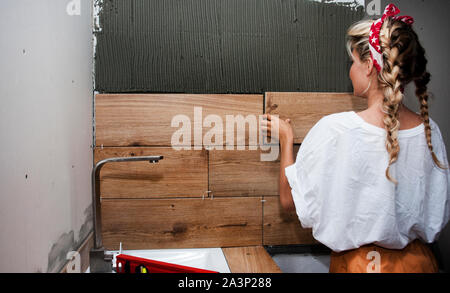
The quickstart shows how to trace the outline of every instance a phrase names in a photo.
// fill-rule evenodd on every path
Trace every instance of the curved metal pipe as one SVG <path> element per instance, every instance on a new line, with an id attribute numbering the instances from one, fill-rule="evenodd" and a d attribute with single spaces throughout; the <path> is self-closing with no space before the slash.
<path id="1" fill-rule="evenodd" d="M 98 162 L 95 166 L 92 171 L 92 185 L 93 207 L 94 235 L 94 249 L 98 250 L 103 248 L 101 230 L 101 215 L 100 192 L 100 183 L 96 184 L 99 178 L 100 173 L 101 169 L 106 163 L 117 162 L 140 161 L 148 161 L 151 163 L 156 163 L 163 159 L 163 156 L 138 156 L 134 157 L 118 157 L 105 159 Z"/>

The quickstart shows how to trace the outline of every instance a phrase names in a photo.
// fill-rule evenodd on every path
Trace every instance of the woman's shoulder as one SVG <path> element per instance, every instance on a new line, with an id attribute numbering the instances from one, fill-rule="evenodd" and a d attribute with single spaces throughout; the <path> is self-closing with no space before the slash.
<path id="1" fill-rule="evenodd" d="M 324 116 L 316 123 L 315 127 L 322 128 L 320 129 L 328 128 L 337 132 L 338 133 L 342 133 L 347 130 L 351 130 L 360 128 L 364 128 L 365 124 L 360 116 L 354 111 L 346 111 L 344 112 L 340 112 L 329 114 Z M 408 120 L 411 123 L 402 123 L 402 128 L 407 129 L 415 128 L 423 122 L 421 117 L 418 113 L 414 113 L 414 117 Z M 442 135 L 438 123 L 429 116 L 429 125 L 432 131 L 438 134 L 439 139 L 442 139 Z M 369 127 L 373 129 L 378 129 L 373 127 Z"/>
<path id="2" fill-rule="evenodd" d="M 348 121 L 351 118 L 354 111 L 346 111 L 344 112 L 339 112 L 326 115 L 322 117 L 319 121 L 321 121 L 327 123 L 340 123 Z"/>
<path id="3" fill-rule="evenodd" d="M 320 145 L 330 145 L 330 142 L 337 139 L 341 134 L 348 131 L 348 129 L 354 127 L 350 121 L 351 117 L 349 112 L 340 112 L 326 115 L 320 118 L 312 127 L 308 132 L 302 144 L 318 147 Z"/>
<path id="4" fill-rule="evenodd" d="M 341 112 L 329 114 L 324 116 L 318 121 L 314 127 L 321 128 L 322 130 L 327 129 L 332 132 L 341 133 L 346 130 L 355 128 L 356 126 L 353 115 L 356 113 L 352 111 L 347 111 L 345 112 Z"/>
<path id="5" fill-rule="evenodd" d="M 429 116 L 429 121 L 430 127 L 433 131 L 434 130 L 438 131 L 440 135 L 442 135 L 440 129 L 440 128 L 437 122 L 430 117 Z"/>

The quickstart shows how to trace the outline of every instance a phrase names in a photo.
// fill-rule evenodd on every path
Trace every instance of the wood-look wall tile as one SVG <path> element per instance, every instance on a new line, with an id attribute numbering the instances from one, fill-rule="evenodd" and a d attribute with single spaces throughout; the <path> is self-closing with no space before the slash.
<path id="1" fill-rule="evenodd" d="M 313 238 L 311 229 L 306 229 L 302 227 L 297 215 L 295 211 L 291 212 L 286 212 L 280 204 L 278 196 L 264 196 L 263 213 L 263 237 L 264 235 L 263 244 L 266 245 L 277 245 L 300 244 L 318 244 L 319 242 Z"/>
<path id="2" fill-rule="evenodd" d="M 222 150 L 213 150 L 209 152 L 209 183 L 210 189 L 215 196 L 244 196 L 267 195 L 277 195 L 279 187 L 279 158 L 275 161 L 261 161 L 260 156 L 261 150 L 236 150 L 232 151 Z"/>
<path id="3" fill-rule="evenodd" d="M 290 118 L 294 133 L 294 143 L 301 143 L 308 132 L 322 117 L 334 113 L 350 111 L 361 111 L 367 108 L 367 100 L 363 98 L 354 96 L 349 93 L 323 93 L 291 92 L 267 92 L 265 95 L 265 113 L 276 114 L 282 119 Z"/>
<path id="4" fill-rule="evenodd" d="M 184 199 L 168 199 L 110 200 L 106 199 L 102 201 L 102 233 L 104 246 L 108 249 L 118 249 L 120 241 L 126 249 L 179 248 L 222 247 L 262 245 L 262 197 L 231 197 L 229 198 L 199 199 L 188 198 Z"/>
<path id="5" fill-rule="evenodd" d="M 157 163 L 150 163 L 146 161 L 136 162 L 117 162 L 105 164 L 101 170 L 100 175 L 100 194 L 102 198 L 153 198 L 176 197 L 201 197 L 208 189 L 208 155 L 206 150 L 182 150 L 178 151 L 168 147 L 105 147 L 104 149 L 96 148 L 94 154 L 94 159 L 96 163 L 101 160 L 114 157 L 148 156 L 157 155 L 162 155 L 164 158 Z"/>
<path id="6" fill-rule="evenodd" d="M 249 115 L 253 115 L 257 118 L 263 114 L 263 95 L 213 94 L 97 94 L 95 98 L 96 146 L 172 146 L 172 137 L 175 132 L 183 133 L 184 137 L 191 138 L 189 146 L 203 146 L 202 140 L 206 133 L 216 126 L 203 127 L 205 118 L 210 114 L 219 116 L 223 123 L 223 134 L 225 135 L 227 114 L 236 117 L 241 114 L 244 119 Z M 185 123 L 176 124 L 172 128 L 172 119 L 178 115 L 183 115 L 189 121 L 189 125 Z M 248 133 L 234 139 L 234 145 L 248 145 Z M 201 130 L 200 141 L 194 140 L 194 131 L 196 127 Z M 198 114 L 199 119 L 195 119 L 194 111 L 196 107 L 201 107 L 201 118 Z M 224 136 L 223 145 L 227 144 Z"/>
<path id="7" fill-rule="evenodd" d="M 276 160 L 272 161 L 261 161 L 261 153 L 269 151 L 253 150 L 236 150 L 232 151 L 220 150 L 209 151 L 209 186 L 214 196 L 254 196 L 279 195 L 279 177 L 280 167 L 279 154 Z M 300 146 L 301 145 L 294 145 L 293 151 L 294 161 Z"/>

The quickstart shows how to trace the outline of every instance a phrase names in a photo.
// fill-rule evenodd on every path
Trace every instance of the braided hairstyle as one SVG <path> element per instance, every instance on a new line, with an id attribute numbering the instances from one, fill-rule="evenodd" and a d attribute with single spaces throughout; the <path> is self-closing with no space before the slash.
<path id="1" fill-rule="evenodd" d="M 400 125 L 399 118 L 399 107 L 402 101 L 403 97 L 402 89 L 409 83 L 413 81 L 416 87 L 415 93 L 419 100 L 421 117 L 425 127 L 425 132 L 427 144 L 436 165 L 443 169 L 448 169 L 438 159 L 433 150 L 431 139 L 431 130 L 428 109 L 428 93 L 427 88 L 431 75 L 426 69 L 427 61 L 424 48 L 421 46 L 416 33 L 411 26 L 399 20 L 395 20 L 388 16 L 384 22 L 380 32 L 380 42 L 383 59 L 383 67 L 378 76 L 379 84 L 384 94 L 382 109 L 384 116 L 383 120 L 387 134 L 386 139 L 386 149 L 389 155 L 389 163 L 386 170 L 386 178 L 397 185 L 398 182 L 390 176 L 389 171 L 390 165 L 397 161 L 400 149 L 398 139 L 398 133 Z M 347 49 L 349 56 L 351 56 L 354 49 L 359 56 L 363 63 L 370 59 L 369 38 L 370 27 L 375 20 L 362 20 L 352 25 L 347 32 Z"/>

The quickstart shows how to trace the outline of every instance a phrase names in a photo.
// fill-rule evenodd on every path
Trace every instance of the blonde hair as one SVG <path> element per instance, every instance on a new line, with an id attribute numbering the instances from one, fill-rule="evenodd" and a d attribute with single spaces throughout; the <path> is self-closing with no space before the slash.
<path id="1" fill-rule="evenodd" d="M 411 26 L 401 21 L 388 17 L 384 22 L 380 32 L 380 42 L 384 65 L 378 76 L 379 83 L 383 90 L 384 96 L 382 110 L 385 114 L 383 120 L 387 132 L 386 141 L 386 148 L 389 155 L 389 162 L 386 172 L 386 176 L 391 182 L 398 183 L 395 179 L 390 176 L 389 171 L 390 165 L 397 161 L 398 155 L 400 150 L 398 140 L 398 132 L 400 125 L 398 118 L 398 110 L 403 98 L 401 88 L 413 80 L 417 88 L 415 93 L 419 100 L 421 117 L 425 127 L 425 133 L 427 144 L 436 165 L 442 169 L 448 169 L 438 159 L 433 150 L 431 139 L 431 130 L 428 109 L 428 97 L 427 84 L 429 83 L 431 75 L 426 68 L 427 60 L 425 56 L 425 50 L 421 45 L 415 32 Z M 370 27 L 375 20 L 362 20 L 352 25 L 347 32 L 347 41 L 346 48 L 350 58 L 354 49 L 363 63 L 370 59 L 369 38 Z"/>

